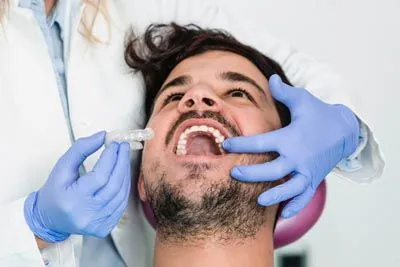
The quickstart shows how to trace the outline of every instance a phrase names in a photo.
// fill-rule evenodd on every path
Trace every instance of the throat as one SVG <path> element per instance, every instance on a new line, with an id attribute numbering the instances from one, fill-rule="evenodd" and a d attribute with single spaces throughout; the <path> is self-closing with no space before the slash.
<path id="1" fill-rule="evenodd" d="M 51 13 L 52 9 L 56 6 L 57 0 L 44 0 L 45 8 L 46 16 L 47 16 Z"/>
<path id="2" fill-rule="evenodd" d="M 267 226 L 257 234 L 255 238 L 244 239 L 222 244 L 211 239 L 206 239 L 202 241 L 194 243 L 183 242 L 179 244 L 176 243 L 172 244 L 161 242 L 157 234 L 155 251 L 154 266 L 157 267 L 199 267 L 208 266 L 231 267 L 247 266 L 258 267 L 273 267 L 273 253 L 272 232 Z"/>

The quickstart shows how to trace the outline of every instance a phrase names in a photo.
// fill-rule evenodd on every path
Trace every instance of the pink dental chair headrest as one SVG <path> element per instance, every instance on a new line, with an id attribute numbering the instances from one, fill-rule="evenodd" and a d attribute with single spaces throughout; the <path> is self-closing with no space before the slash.
<path id="1" fill-rule="evenodd" d="M 275 249 L 285 246 L 296 241 L 309 231 L 319 219 L 323 211 L 325 205 L 326 197 L 326 183 L 327 182 L 323 181 L 318 188 L 315 195 L 310 202 L 300 213 L 293 217 L 288 219 L 279 218 L 274 232 L 274 245 Z M 146 217 L 149 223 L 155 228 L 156 224 L 153 213 L 150 206 L 147 202 L 143 202 L 143 209 Z"/>

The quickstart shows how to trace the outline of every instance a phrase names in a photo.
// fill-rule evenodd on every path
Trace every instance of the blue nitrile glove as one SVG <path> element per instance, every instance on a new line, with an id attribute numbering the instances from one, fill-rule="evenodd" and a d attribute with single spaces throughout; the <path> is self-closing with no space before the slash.
<path id="1" fill-rule="evenodd" d="M 79 177 L 79 167 L 87 157 L 99 149 L 104 144 L 105 132 L 101 132 L 89 137 L 80 139 L 59 159 L 45 184 L 40 190 L 29 195 L 25 202 L 24 209 L 25 218 L 33 233 L 38 237 L 47 242 L 59 242 L 68 238 L 70 234 L 86 235 L 98 237 L 106 237 L 119 221 L 127 205 L 130 189 L 131 178 L 130 161 L 130 151 L 129 144 L 125 143 L 120 144 L 112 143 L 106 148 L 92 170 L 86 174 Z"/>
<path id="2" fill-rule="evenodd" d="M 288 107 L 291 114 L 291 123 L 286 127 L 267 133 L 252 136 L 231 138 L 224 141 L 223 146 L 225 150 L 235 153 L 262 153 L 275 151 L 281 155 L 271 162 L 256 165 L 235 167 L 231 172 L 232 177 L 241 181 L 254 182 L 274 181 L 289 175 L 293 175 L 288 181 L 261 194 L 257 200 L 260 205 L 269 206 L 286 200 L 291 199 L 282 212 L 282 217 L 287 218 L 296 214 L 304 208 L 312 198 L 318 186 L 340 161 L 354 152 L 358 144 L 359 132 L 359 124 L 357 119 L 350 109 L 343 105 L 332 105 L 324 103 L 304 89 L 292 87 L 283 83 L 278 75 L 272 75 L 269 81 L 269 86 L 273 97 Z"/>

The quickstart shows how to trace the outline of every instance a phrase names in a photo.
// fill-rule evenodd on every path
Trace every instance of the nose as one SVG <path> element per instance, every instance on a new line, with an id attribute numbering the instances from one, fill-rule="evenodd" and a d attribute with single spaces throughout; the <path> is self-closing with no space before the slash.
<path id="1" fill-rule="evenodd" d="M 178 110 L 183 113 L 190 111 L 210 111 L 219 112 L 221 108 L 221 102 L 218 96 L 210 86 L 204 85 L 198 85 L 188 90 L 180 101 L 178 106 Z"/>

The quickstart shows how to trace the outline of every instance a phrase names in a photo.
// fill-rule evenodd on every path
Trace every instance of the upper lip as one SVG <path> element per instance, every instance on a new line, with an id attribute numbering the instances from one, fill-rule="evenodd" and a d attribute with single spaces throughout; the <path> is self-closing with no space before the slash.
<path id="1" fill-rule="evenodd" d="M 176 147 L 180 137 L 183 132 L 188 128 L 192 126 L 198 126 L 203 125 L 215 128 L 215 129 L 219 130 L 222 135 L 226 138 L 232 137 L 232 133 L 220 123 L 212 119 L 208 119 L 208 118 L 204 119 L 198 118 L 194 118 L 196 119 L 189 119 L 182 123 L 177 129 L 174 135 L 174 147 Z"/>

